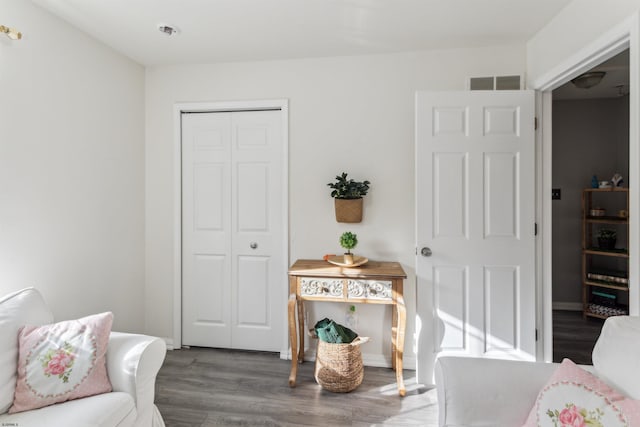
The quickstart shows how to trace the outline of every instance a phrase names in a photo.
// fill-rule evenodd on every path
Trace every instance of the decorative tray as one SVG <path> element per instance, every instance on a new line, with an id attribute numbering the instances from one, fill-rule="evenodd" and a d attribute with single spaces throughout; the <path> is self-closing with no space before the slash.
<path id="1" fill-rule="evenodd" d="M 345 267 L 357 267 L 362 265 L 368 262 L 368 258 L 354 255 L 353 257 L 354 259 L 352 264 L 348 264 L 344 263 L 344 256 L 333 256 L 329 256 L 326 260 L 330 263 L 338 266 Z"/>

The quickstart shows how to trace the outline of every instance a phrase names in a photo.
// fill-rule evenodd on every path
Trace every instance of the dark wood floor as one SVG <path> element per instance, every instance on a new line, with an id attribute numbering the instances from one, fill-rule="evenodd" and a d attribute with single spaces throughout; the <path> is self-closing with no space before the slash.
<path id="1" fill-rule="evenodd" d="M 564 311 L 554 310 L 553 315 L 553 337 L 554 353 L 553 358 L 554 362 L 561 362 L 564 358 L 568 358 L 578 364 L 592 364 L 591 354 L 596 341 L 599 336 L 604 320 L 593 318 L 583 319 L 582 312 L 576 311 Z"/>
<path id="2" fill-rule="evenodd" d="M 416 386 L 415 371 L 405 371 L 405 380 L 407 387 L 407 396 L 402 398 L 397 395 L 394 371 L 383 368 L 365 367 L 365 376 L 362 385 L 351 393 L 333 393 L 322 390 L 313 377 L 313 362 L 307 362 L 301 365 L 298 373 L 298 384 L 295 389 L 288 386 L 290 362 L 280 359 L 276 353 L 250 352 L 217 349 L 193 348 L 169 351 L 157 379 L 156 403 L 168 427 L 219 426 L 437 426 L 436 389 L 430 390 Z"/>
<path id="3" fill-rule="evenodd" d="M 322 390 L 313 379 L 313 362 L 300 365 L 297 388 L 289 388 L 287 381 L 290 367 L 290 361 L 281 360 L 277 354 L 216 349 L 192 348 L 169 351 L 157 379 L 156 403 L 168 427 L 253 426 L 437 426 L 437 406 L 435 390 L 429 390 L 416 386 L 415 371 L 404 371 L 408 392 L 405 398 L 398 397 L 393 370 L 383 368 L 365 367 L 364 383 L 356 390 L 348 394 L 333 393 Z M 554 362 L 567 357 L 580 364 L 591 364 L 591 352 L 602 326 L 602 321 L 595 319 L 583 320 L 580 312 L 554 311 Z"/>

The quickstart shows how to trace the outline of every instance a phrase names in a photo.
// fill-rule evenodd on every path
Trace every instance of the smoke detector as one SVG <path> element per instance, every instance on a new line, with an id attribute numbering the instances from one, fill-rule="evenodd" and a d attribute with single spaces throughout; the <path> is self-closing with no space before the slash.
<path id="1" fill-rule="evenodd" d="M 158 26 L 158 30 L 162 33 L 168 36 L 170 36 L 178 33 L 180 31 L 174 26 L 163 24 L 159 24 Z"/>

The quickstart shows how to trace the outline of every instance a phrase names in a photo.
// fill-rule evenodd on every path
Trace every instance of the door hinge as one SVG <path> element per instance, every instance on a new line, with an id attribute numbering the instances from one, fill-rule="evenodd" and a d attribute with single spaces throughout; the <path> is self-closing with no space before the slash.
<path id="1" fill-rule="evenodd" d="M 536 117 L 534 117 L 534 130 L 537 130 L 538 128 L 538 118 Z"/>
<path id="2" fill-rule="evenodd" d="M 539 338 L 538 333 L 538 329 L 535 329 L 535 341 L 537 342 Z"/>
<path id="3" fill-rule="evenodd" d="M 537 223 L 534 223 L 534 236 L 537 236 L 538 234 L 538 227 Z"/>

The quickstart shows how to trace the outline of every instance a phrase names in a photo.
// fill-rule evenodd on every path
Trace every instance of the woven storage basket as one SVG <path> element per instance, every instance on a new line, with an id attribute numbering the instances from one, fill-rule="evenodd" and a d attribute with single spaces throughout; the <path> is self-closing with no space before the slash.
<path id="1" fill-rule="evenodd" d="M 359 223 L 362 221 L 363 203 L 363 198 L 355 199 L 338 199 L 334 199 L 336 222 L 349 223 Z"/>
<path id="2" fill-rule="evenodd" d="M 357 337 L 352 343 L 343 344 L 328 343 L 318 339 L 314 375 L 316 380 L 322 388 L 332 392 L 349 392 L 354 390 L 362 383 L 364 375 L 364 370 L 360 345 L 368 341 L 370 338 Z"/>

